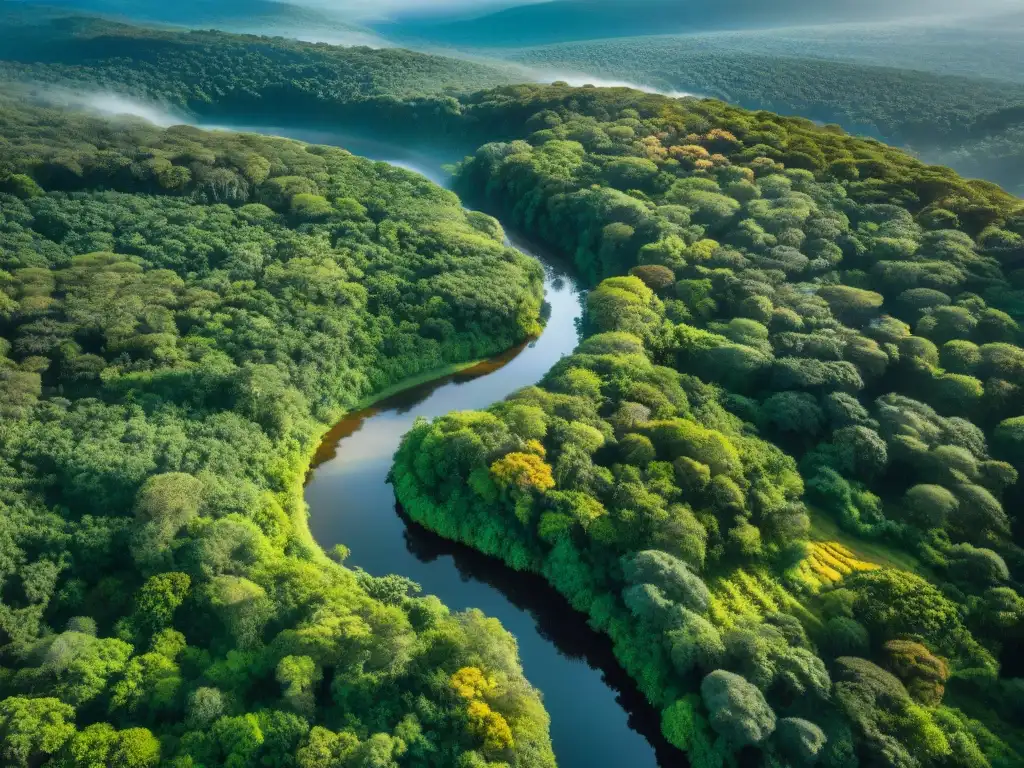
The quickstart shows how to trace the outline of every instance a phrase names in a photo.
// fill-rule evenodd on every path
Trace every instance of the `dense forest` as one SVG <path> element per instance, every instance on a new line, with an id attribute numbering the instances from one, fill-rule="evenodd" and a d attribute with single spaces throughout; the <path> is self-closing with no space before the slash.
<path id="1" fill-rule="evenodd" d="M 1024 204 L 991 184 L 965 181 L 947 169 L 923 165 L 902 152 L 805 121 L 743 111 L 714 101 L 674 100 L 623 89 L 576 89 L 558 85 L 505 88 L 475 96 L 465 106 L 467 119 L 523 128 L 518 140 L 484 145 L 457 170 L 458 189 L 573 259 L 590 284 L 582 345 L 539 383 L 482 413 L 458 413 L 418 426 L 408 435 L 392 469 L 397 496 L 413 519 L 523 569 L 540 573 L 615 642 L 616 656 L 662 713 L 663 734 L 699 767 L 746 764 L 758 750 L 769 766 L 1014 766 L 1024 758 L 1021 666 L 1016 652 L 1024 636 L 1024 526 L 1019 472 L 1024 469 Z"/>
<path id="2" fill-rule="evenodd" d="M 917 51 L 921 58 L 912 69 L 825 58 L 834 41 L 823 33 L 817 38 L 797 30 L 789 47 L 778 44 L 770 33 L 696 36 L 661 36 L 580 42 L 497 52 L 501 58 L 535 67 L 541 73 L 585 72 L 594 76 L 629 81 L 669 91 L 681 91 L 722 99 L 749 109 L 763 109 L 841 125 L 844 129 L 907 147 L 931 161 L 950 165 L 963 175 L 992 180 L 1017 193 L 1024 193 L 1024 83 L 993 78 L 986 73 L 962 75 L 928 71 L 936 52 Z M 1020 46 L 996 48 L 1012 62 L 1021 56 Z M 857 51 L 856 41 L 844 40 L 848 48 Z M 988 33 L 974 33 L 974 41 Z"/>
<path id="3" fill-rule="evenodd" d="M 24 83 L 36 93 L 58 101 L 69 87 L 96 94 L 107 91 L 158 103 L 185 119 L 279 122 L 283 113 L 307 125 L 359 124 L 429 142 L 451 132 L 470 148 L 496 137 L 477 129 L 467 144 L 469 125 L 460 115 L 459 97 L 487 87 L 581 71 L 664 89 L 720 98 L 744 107 L 798 115 L 910 148 L 930 161 L 950 165 L 963 175 L 991 180 L 1018 194 L 1024 193 L 1024 83 L 973 76 L 962 76 L 778 54 L 771 50 L 749 52 L 720 36 L 667 36 L 594 41 L 490 52 L 487 62 L 427 55 L 394 48 L 341 47 L 211 31 L 150 30 L 96 19 L 16 8 L 0 15 L 0 80 Z"/>
<path id="4" fill-rule="evenodd" d="M 462 93 L 522 79 L 513 77 L 507 64 L 491 65 L 419 53 L 397 48 L 342 47 L 301 42 L 282 38 L 217 32 L 143 28 L 94 18 L 42 12 L 35 8 L 3 7 L 0 13 L 0 80 L 58 85 L 62 87 L 116 88 L 121 94 L 150 98 L 201 116 L 261 114 L 279 116 L 283 106 L 303 109 L 293 116 L 311 122 L 338 117 L 365 101 L 371 111 L 376 100 L 390 99 L 399 101 L 427 94 Z"/>
<path id="5" fill-rule="evenodd" d="M 336 149 L 247 135 L 115 123 L 3 101 L 0 105 L 0 761 L 5 766 L 397 766 L 553 766 L 545 712 L 536 693 L 522 677 L 513 637 L 477 611 L 454 614 L 402 577 L 375 578 L 331 562 L 309 538 L 300 486 L 320 433 L 343 411 L 399 380 L 501 351 L 538 330 L 542 273 L 536 262 L 505 246 L 497 221 L 462 209 L 457 198 L 419 176 Z"/>
<path id="6" fill-rule="evenodd" d="M 0 96 L 0 743 L 3 763 L 21 766 L 553 766 L 545 711 L 520 670 L 514 639 L 477 611 L 454 614 L 402 576 L 376 578 L 331 562 L 308 536 L 299 488 L 319 434 L 341 413 L 393 384 L 499 351 L 539 331 L 541 268 L 504 244 L 500 224 L 420 177 L 331 148 L 257 136 L 99 119 L 27 104 L 26 93 L 115 90 L 205 117 L 278 117 L 461 145 L 472 153 L 456 170 L 457 191 L 572 261 L 589 291 L 580 347 L 539 383 L 490 408 L 419 423 L 407 437 L 391 471 L 398 498 L 414 521 L 544 578 L 613 641 L 617 658 L 662 716 L 662 732 L 695 766 L 1009 768 L 1024 762 L 1024 523 L 1024 202 L 1004 191 L 835 127 L 701 99 L 671 99 L 630 90 L 506 84 L 508 71 L 400 50 L 350 49 L 212 32 L 149 31 L 81 18 L 22 23 L 17 10 L 3 24 L 2 77 L 22 83 L 15 96 Z M 1015 121 L 1007 102 L 977 97 L 986 113 Z"/>
<path id="7" fill-rule="evenodd" d="M 810 25 L 752 30 L 734 30 L 687 35 L 686 40 L 694 47 L 794 58 L 809 58 L 865 64 L 911 71 L 964 76 L 980 79 L 1024 82 L 1024 73 L 1013 64 L 1024 52 L 1024 13 L 986 17 L 945 19 L 941 17 L 920 18 L 898 23 L 887 22 Z"/>

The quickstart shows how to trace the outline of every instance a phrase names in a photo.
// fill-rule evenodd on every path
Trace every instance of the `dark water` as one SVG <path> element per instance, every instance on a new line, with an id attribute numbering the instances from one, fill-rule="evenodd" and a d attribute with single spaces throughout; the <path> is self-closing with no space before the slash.
<path id="1" fill-rule="evenodd" d="M 405 518 L 396 507 L 393 489 L 384 482 L 401 439 L 419 416 L 434 418 L 454 410 L 481 409 L 534 382 L 577 345 L 576 321 L 581 312 L 579 291 L 572 277 L 549 260 L 539 257 L 546 270 L 545 290 L 550 317 L 540 338 L 468 370 L 408 390 L 343 419 L 324 439 L 305 490 L 312 534 L 326 550 L 341 542 L 352 550 L 347 563 L 377 575 L 396 573 L 411 578 L 454 610 L 475 607 L 498 619 L 516 638 L 527 679 L 541 691 L 549 714 L 555 753 L 561 768 L 629 767 L 642 768 L 680 764 L 679 753 L 666 745 L 659 732 L 657 716 L 615 661 L 607 638 L 591 630 L 584 619 L 539 577 L 518 573 L 469 548 L 442 539 Z M 439 159 L 381 143 L 326 133 L 247 127 L 252 130 L 345 147 L 355 153 L 414 170 L 441 184 L 447 180 L 440 166 L 456 158 Z"/>

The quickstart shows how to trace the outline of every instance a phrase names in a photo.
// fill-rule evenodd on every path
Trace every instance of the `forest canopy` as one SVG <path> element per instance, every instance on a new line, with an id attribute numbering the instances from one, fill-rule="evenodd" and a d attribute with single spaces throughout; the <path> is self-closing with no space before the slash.
<path id="1" fill-rule="evenodd" d="M 503 84 L 585 71 L 594 77 L 641 83 L 670 92 L 689 92 L 719 98 L 749 109 L 795 114 L 913 149 L 931 161 L 951 165 L 964 175 L 988 179 L 1020 195 L 1024 138 L 1024 84 L 983 72 L 954 73 L 931 71 L 934 47 L 920 47 L 919 58 L 932 57 L 919 69 L 823 58 L 836 41 L 811 37 L 815 57 L 761 40 L 758 35 L 657 36 L 576 42 L 519 49 L 497 49 L 469 58 L 442 57 L 393 48 L 341 47 L 211 31 L 154 30 L 34 8 L 17 7 L 0 10 L 0 78 L 25 83 L 44 94 L 72 86 L 91 92 L 112 92 L 157 103 L 185 118 L 226 118 L 278 121 L 286 113 L 299 125 L 334 125 L 349 121 L 426 142 L 449 138 L 464 139 L 470 124 L 459 119 L 459 100 L 468 93 Z M 967 45 L 975 57 L 988 31 L 972 30 Z M 464 150 L 501 137 L 476 131 Z M 1015 48 L 1004 43 L 996 49 L 1012 61 Z"/>
<path id="2" fill-rule="evenodd" d="M 537 693 L 523 680 L 514 641 L 497 623 L 474 611 L 455 614 L 402 577 L 375 578 L 328 561 L 308 534 L 300 485 L 320 434 L 345 410 L 400 380 L 496 353 L 538 331 L 542 274 L 536 262 L 507 247 L 495 220 L 463 210 L 456 196 L 411 173 L 331 148 L 251 135 L 117 123 L 2 100 L 0 104 L 0 575 L 0 760 L 4 765 L 297 766 L 485 765 L 553 766 L 546 716 Z M 461 693 L 462 681 L 475 676 L 488 683 L 470 697 Z"/>
<path id="3" fill-rule="evenodd" d="M 461 412 L 415 425 L 397 456 L 391 478 L 407 514 L 438 533 L 544 577 L 613 642 L 617 659 L 661 715 L 662 734 L 697 766 L 1009 768 L 1024 760 L 1021 664 L 1014 651 L 1024 637 L 1024 391 L 1024 205 L 1010 193 L 836 127 L 696 98 L 673 99 L 622 88 L 515 85 L 474 92 L 475 66 L 399 51 L 344 50 L 247 36 L 157 31 L 65 20 L 32 38 L 3 66 L 7 77 L 152 97 L 200 116 L 302 114 L 315 123 L 371 126 L 383 133 L 471 148 L 454 175 L 459 193 L 572 260 L 588 291 L 580 347 L 539 382 L 484 412 Z M 378 579 L 328 563 L 307 535 L 298 488 L 318 434 L 339 413 L 397 381 L 501 350 L 539 330 L 540 267 L 502 244 L 501 226 L 419 177 L 330 148 L 247 135 L 105 122 L 4 99 L 0 104 L 0 503 L 3 507 L 0 720 L 5 761 L 15 764 L 446 766 L 553 765 L 543 705 L 521 674 L 512 637 L 476 612 L 453 614 L 401 576 Z M 40 38 L 68 41 L 36 54 Z"/>
<path id="4" fill-rule="evenodd" d="M 988 183 L 968 181 L 890 148 L 805 121 L 694 99 L 675 100 L 624 90 L 553 86 L 503 87 L 465 100 L 465 119 L 495 127 L 510 140 L 483 145 L 456 170 L 456 188 L 547 245 L 569 255 L 589 284 L 581 346 L 539 382 L 483 413 L 455 413 L 413 429 L 396 458 L 393 475 L 398 498 L 413 519 L 521 569 L 540 573 L 615 644 L 616 657 L 662 714 L 662 733 L 698 766 L 733 765 L 739 752 L 756 747 L 767 765 L 1011 766 L 1021 761 L 1020 667 L 1013 656 L 1024 626 L 1020 423 L 1024 405 L 1024 203 Z"/>
<path id="5" fill-rule="evenodd" d="M 1024 85 L 1017 76 L 996 78 L 988 69 L 978 72 L 937 72 L 947 54 L 939 44 L 909 48 L 901 40 L 937 37 L 963 60 L 972 61 L 984 53 L 1004 64 L 1019 57 L 1019 32 L 1002 32 L 1014 41 L 1000 46 L 989 31 L 908 27 L 878 30 L 862 42 L 857 38 L 858 28 L 810 28 L 777 32 L 663 36 L 585 41 L 494 52 L 500 59 L 529 66 L 539 73 L 588 73 L 577 76 L 630 81 L 669 92 L 685 92 L 722 99 L 748 109 L 798 115 L 908 148 L 929 161 L 949 165 L 963 175 L 991 180 L 1018 194 L 1024 193 Z M 849 56 L 861 48 L 875 47 L 902 59 L 891 63 L 857 61 L 830 55 L 837 48 Z M 967 52 L 956 50 L 958 42 L 967 47 Z M 786 48 L 787 33 L 795 40 Z"/>

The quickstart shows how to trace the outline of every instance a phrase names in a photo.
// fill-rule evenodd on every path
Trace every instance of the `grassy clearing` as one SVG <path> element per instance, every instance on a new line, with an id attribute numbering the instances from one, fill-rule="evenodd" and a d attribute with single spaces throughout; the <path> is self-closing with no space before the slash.
<path id="1" fill-rule="evenodd" d="M 883 543 L 860 538 L 844 531 L 831 519 L 815 510 L 811 510 L 811 523 L 810 540 L 815 543 L 826 542 L 840 545 L 858 560 L 884 567 L 906 570 L 924 575 L 925 569 L 915 557 L 898 549 L 887 546 Z"/>
<path id="2" fill-rule="evenodd" d="M 827 541 L 813 541 L 809 544 L 807 556 L 795 566 L 787 572 L 787 578 L 794 580 L 815 593 L 840 581 L 845 577 L 855 572 L 878 569 L 881 564 L 863 559 L 841 543 L 834 540 Z"/>
<path id="3" fill-rule="evenodd" d="M 746 619 L 758 620 L 771 613 L 784 612 L 797 617 L 811 633 L 821 627 L 821 619 L 805 604 L 810 596 L 836 584 L 853 573 L 885 567 L 901 569 L 923 574 L 924 568 L 913 556 L 879 542 L 859 538 L 842 530 L 828 517 L 812 511 L 812 523 L 806 557 L 781 576 L 761 567 L 739 568 L 709 580 L 711 599 L 709 617 L 719 628 L 728 629 Z"/>

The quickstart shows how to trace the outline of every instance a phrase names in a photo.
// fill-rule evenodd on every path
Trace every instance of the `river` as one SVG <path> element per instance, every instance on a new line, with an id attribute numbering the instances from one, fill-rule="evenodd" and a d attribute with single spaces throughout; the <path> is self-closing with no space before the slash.
<path id="1" fill-rule="evenodd" d="M 305 490 L 313 536 L 326 551 L 340 543 L 351 549 L 347 565 L 361 567 L 374 575 L 399 574 L 412 579 L 455 611 L 475 607 L 496 618 L 516 637 L 526 678 L 541 691 L 550 717 L 554 752 L 561 768 L 595 768 L 599 766 L 639 768 L 685 764 L 679 752 L 667 745 L 659 733 L 658 717 L 614 659 L 608 638 L 588 628 L 585 619 L 539 577 L 519 573 L 467 547 L 442 539 L 402 516 L 386 478 L 399 443 L 417 417 L 435 418 L 453 410 L 482 409 L 521 388 L 535 383 L 563 356 L 572 352 L 577 343 L 576 321 L 581 315 L 580 291 L 571 274 L 538 253 L 533 253 L 545 268 L 547 322 L 541 337 L 460 373 L 411 388 L 347 417 L 324 436 Z M 441 166 L 458 158 L 432 155 L 363 138 L 323 132 L 246 126 L 232 129 L 274 134 L 347 148 L 354 153 L 415 171 L 444 186 L 448 179 Z M 513 236 L 510 244 L 528 253 L 532 251 Z"/>

